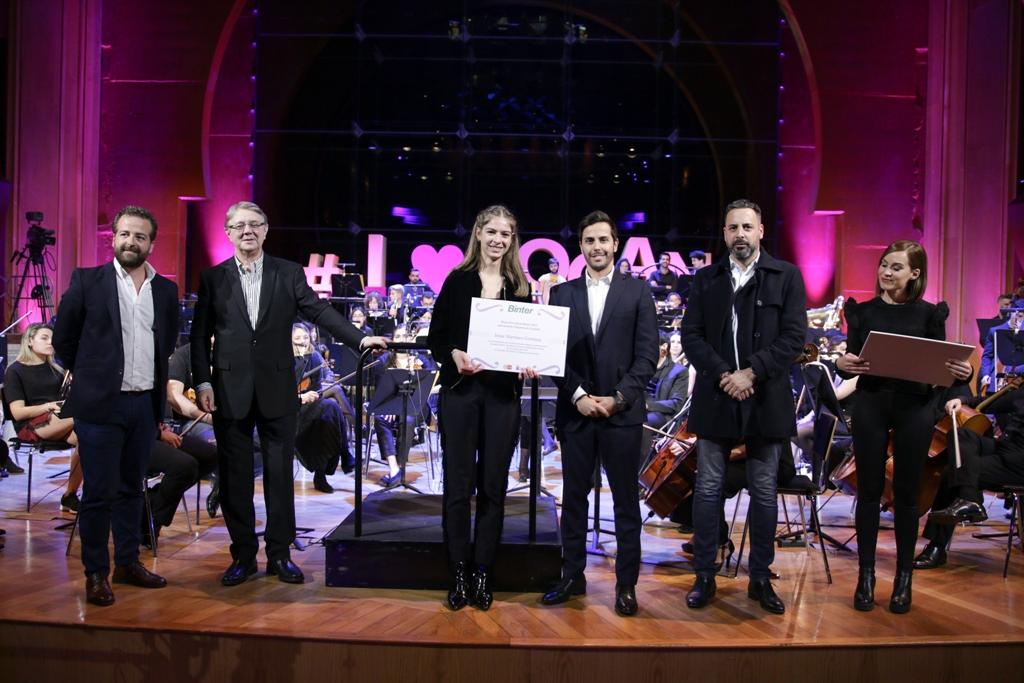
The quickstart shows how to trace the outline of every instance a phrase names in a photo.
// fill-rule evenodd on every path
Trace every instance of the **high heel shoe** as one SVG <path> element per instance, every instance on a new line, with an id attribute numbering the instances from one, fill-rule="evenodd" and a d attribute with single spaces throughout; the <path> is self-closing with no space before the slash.
<path id="1" fill-rule="evenodd" d="M 471 605 L 483 611 L 488 610 L 493 602 L 493 594 L 489 585 L 488 568 L 483 565 L 479 565 L 473 575 L 471 580 L 469 601 Z"/>
<path id="2" fill-rule="evenodd" d="M 447 607 L 453 611 L 457 611 L 468 605 L 468 593 L 469 589 L 467 571 L 467 564 L 464 562 L 456 562 L 452 567 L 452 586 L 448 593 L 446 601 Z"/>
<path id="3" fill-rule="evenodd" d="M 912 571 L 906 570 L 898 571 L 894 580 L 893 591 L 889 606 L 890 611 L 897 614 L 903 614 L 910 611 L 912 599 Z"/>
<path id="4" fill-rule="evenodd" d="M 854 597 L 854 606 L 856 610 L 863 611 L 870 611 L 875 607 L 874 598 L 874 590 L 876 583 L 875 571 L 873 567 L 862 567 L 860 568 L 858 581 Z"/>

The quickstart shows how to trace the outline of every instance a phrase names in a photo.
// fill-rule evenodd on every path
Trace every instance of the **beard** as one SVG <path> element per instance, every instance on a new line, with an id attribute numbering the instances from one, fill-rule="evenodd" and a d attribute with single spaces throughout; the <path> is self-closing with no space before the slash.
<path id="1" fill-rule="evenodd" d="M 753 246 L 746 242 L 734 242 L 729 248 L 730 253 L 737 259 L 743 261 L 751 257 L 754 251 Z"/>
<path id="2" fill-rule="evenodd" d="M 115 257 L 120 265 L 126 269 L 140 267 L 146 260 L 146 256 L 138 251 L 123 248 L 115 251 Z"/>

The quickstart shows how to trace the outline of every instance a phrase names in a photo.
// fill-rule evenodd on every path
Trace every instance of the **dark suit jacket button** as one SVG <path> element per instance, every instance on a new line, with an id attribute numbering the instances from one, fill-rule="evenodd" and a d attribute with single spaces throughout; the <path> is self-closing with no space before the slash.
<path id="1" fill-rule="evenodd" d="M 759 332 L 754 332 L 753 336 L 755 337 L 753 338 L 760 338 L 760 336 L 761 336 Z"/>
<path id="2" fill-rule="evenodd" d="M 762 306 L 762 302 L 759 298 L 757 301 L 756 299 L 756 306 Z"/>

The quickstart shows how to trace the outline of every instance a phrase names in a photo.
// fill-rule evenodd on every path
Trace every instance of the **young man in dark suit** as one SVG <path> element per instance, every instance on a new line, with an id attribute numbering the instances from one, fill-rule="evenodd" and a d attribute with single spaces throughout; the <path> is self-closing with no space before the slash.
<path id="1" fill-rule="evenodd" d="M 784 604 L 770 584 L 777 510 L 776 482 L 780 457 L 789 457 L 789 438 L 796 433 L 790 368 L 802 349 L 807 325 L 805 291 L 802 275 L 794 265 L 771 257 L 759 246 L 764 232 L 759 206 L 743 198 L 727 205 L 723 233 L 729 256 L 696 272 L 681 330 L 684 351 L 697 372 L 688 420 L 689 430 L 697 435 L 698 470 L 693 503 L 696 582 L 686 598 L 690 608 L 704 607 L 714 595 L 722 489 L 731 449 L 742 441 L 746 444 L 751 544 L 749 596 L 771 613 L 784 613 Z"/>
<path id="2" fill-rule="evenodd" d="M 313 292 L 300 265 L 264 254 L 263 247 L 269 228 L 265 213 L 253 202 L 239 202 L 228 208 L 224 231 L 234 247 L 234 256 L 202 273 L 191 333 L 191 364 L 201 410 L 213 413 L 213 423 L 218 446 L 221 505 L 231 538 L 232 563 L 220 579 L 224 586 L 238 585 L 256 572 L 258 544 L 255 527 L 253 460 L 253 428 L 259 433 L 264 466 L 263 481 L 267 515 L 266 535 L 267 573 L 287 583 L 303 583 L 303 573 L 291 560 L 289 549 L 295 537 L 293 466 L 295 432 L 299 401 L 294 376 L 291 329 L 299 314 L 324 328 L 354 349 L 385 347 L 383 338 L 366 336 Z"/>
<path id="3" fill-rule="evenodd" d="M 541 599 L 544 604 L 558 604 L 585 592 L 586 544 L 589 492 L 593 483 L 596 458 L 600 458 L 613 494 L 617 549 L 615 610 L 622 616 L 631 616 L 638 611 L 635 588 L 639 573 L 641 517 L 639 507 L 637 474 L 641 455 L 641 433 L 646 414 L 645 398 L 658 356 L 658 335 L 654 302 L 648 284 L 619 273 L 614 267 L 619 235 L 610 216 L 595 210 L 581 221 L 579 229 L 580 247 L 587 264 L 584 276 L 551 288 L 550 304 L 571 307 L 565 376 L 555 380 L 559 387 L 555 419 L 561 440 L 563 475 L 562 519 L 563 567 L 561 581 Z"/>
<path id="4" fill-rule="evenodd" d="M 54 346 L 63 365 L 73 373 L 74 380 L 60 416 L 74 417 L 84 481 L 79 523 L 88 602 L 106 607 L 115 601 L 107 577 L 109 573 L 108 539 L 112 528 L 116 555 L 113 581 L 154 589 L 165 586 L 167 581 L 144 568 L 138 560 L 143 499 L 143 479 L 164 407 L 169 359 L 178 331 L 178 288 L 173 282 L 157 274 L 147 261 L 157 234 L 156 220 L 146 209 L 130 205 L 118 212 L 113 223 L 114 262 L 97 267 L 74 270 L 69 288 L 62 296 L 54 328 Z"/>

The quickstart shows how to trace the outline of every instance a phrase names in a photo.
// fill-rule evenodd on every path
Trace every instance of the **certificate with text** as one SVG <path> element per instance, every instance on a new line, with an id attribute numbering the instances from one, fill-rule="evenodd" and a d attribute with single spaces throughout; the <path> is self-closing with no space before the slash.
<path id="1" fill-rule="evenodd" d="M 467 353 L 473 361 L 479 363 L 484 369 L 519 373 L 523 368 L 534 367 L 540 374 L 559 377 L 564 376 L 570 309 L 566 307 L 479 298 L 472 298 Z"/>

